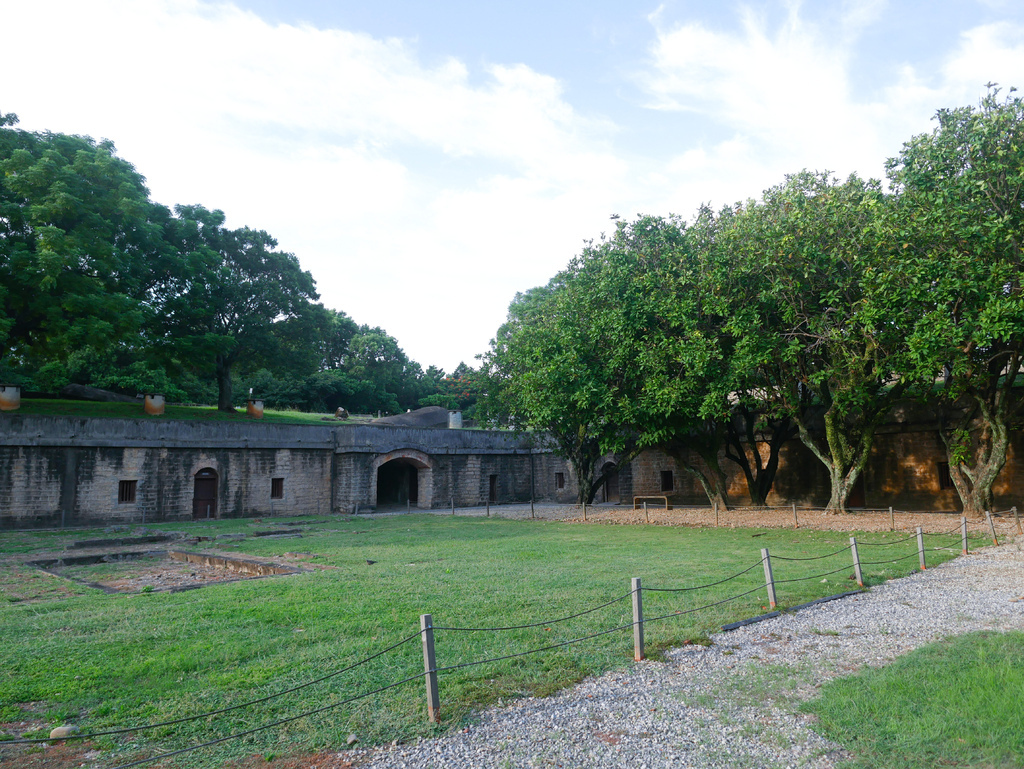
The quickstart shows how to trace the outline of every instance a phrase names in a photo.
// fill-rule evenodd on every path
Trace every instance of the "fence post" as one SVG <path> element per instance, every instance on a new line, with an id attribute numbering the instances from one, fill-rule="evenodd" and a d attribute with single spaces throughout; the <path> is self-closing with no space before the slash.
<path id="1" fill-rule="evenodd" d="M 919 560 L 920 570 L 926 570 L 925 552 L 923 538 L 923 532 L 922 527 L 916 527 L 916 535 L 918 547 Z"/>
<path id="2" fill-rule="evenodd" d="M 646 523 L 650 524 L 649 518 L 648 505 L 646 501 L 644 501 L 643 504 L 643 511 L 644 509 Z"/>
<path id="3" fill-rule="evenodd" d="M 775 609 L 777 605 L 775 589 L 769 553 L 768 549 L 762 549 L 761 551 L 765 575 L 766 585 L 771 609 Z"/>
<path id="4" fill-rule="evenodd" d="M 890 532 L 895 530 L 894 522 L 894 518 L 893 507 L 889 505 L 890 525 Z"/>
<path id="5" fill-rule="evenodd" d="M 451 511 L 451 513 L 454 517 L 455 513 L 455 511 L 454 498 L 453 495 L 450 499 Z"/>
<path id="6" fill-rule="evenodd" d="M 994 522 L 991 513 L 988 511 L 986 511 L 986 517 L 989 524 L 992 537 L 993 545 L 998 545 L 997 535 L 994 526 Z"/>
<path id="7" fill-rule="evenodd" d="M 967 518 L 965 516 L 961 516 L 961 529 L 962 551 L 963 555 L 969 555 L 968 540 Z"/>
<path id="8" fill-rule="evenodd" d="M 645 659 L 644 648 L 644 638 L 641 583 L 641 578 L 632 578 L 633 637 L 634 643 L 634 658 L 636 662 Z"/>
<path id="9" fill-rule="evenodd" d="M 795 524 L 795 528 L 799 528 L 799 524 L 797 514 L 797 508 L 795 502 L 792 505 L 792 510 Z"/>
<path id="10" fill-rule="evenodd" d="M 439 700 L 432 621 L 432 615 L 424 613 L 421 617 L 421 626 L 428 711 L 429 721 L 433 723 L 439 722 Z"/>
<path id="11" fill-rule="evenodd" d="M 850 542 L 856 581 L 859 587 L 864 587 L 864 585 L 858 551 L 856 537 L 850 537 Z"/>
<path id="12" fill-rule="evenodd" d="M 1012 510 L 1017 526 L 1019 534 L 1024 534 L 1024 529 L 1022 529 L 1021 524 L 1020 518 L 1017 507 L 1013 505 Z"/>
<path id="13" fill-rule="evenodd" d="M 411 499 L 407 499 L 407 513 L 411 513 Z"/>
<path id="14" fill-rule="evenodd" d="M 486 517 L 488 517 L 489 519 L 490 511 L 490 506 L 489 493 L 486 499 Z"/>
<path id="15" fill-rule="evenodd" d="M 535 519 L 534 500 L 532 496 L 531 497 L 530 503 L 531 515 L 531 519 Z"/>
<path id="16" fill-rule="evenodd" d="M 715 518 L 715 526 L 718 527 L 719 525 L 719 513 L 717 501 L 714 501 L 713 503 Z"/>
<path id="17" fill-rule="evenodd" d="M 583 519 L 585 523 L 587 520 L 587 504 L 585 499 L 583 502 Z"/>

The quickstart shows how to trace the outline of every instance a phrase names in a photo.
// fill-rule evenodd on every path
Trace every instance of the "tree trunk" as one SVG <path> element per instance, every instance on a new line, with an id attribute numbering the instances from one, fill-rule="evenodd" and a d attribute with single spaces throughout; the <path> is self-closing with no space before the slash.
<path id="1" fill-rule="evenodd" d="M 726 475 L 718 459 L 717 447 L 706 446 L 698 447 L 681 447 L 669 452 L 684 470 L 697 478 L 706 494 L 711 505 L 716 506 L 721 510 L 728 510 L 728 500 Z M 690 461 L 689 450 L 695 451 L 702 460 L 700 464 Z"/>
<path id="2" fill-rule="evenodd" d="M 767 421 L 768 441 L 759 441 L 768 445 L 769 455 L 766 463 L 760 453 L 755 426 L 757 416 L 744 407 L 739 407 L 739 417 L 743 422 L 743 435 L 737 427 L 734 420 L 730 419 L 726 427 L 725 457 L 739 465 L 744 474 L 752 505 L 759 507 L 765 506 L 777 472 L 781 448 L 784 443 L 798 433 L 789 418 Z"/>
<path id="3" fill-rule="evenodd" d="M 993 484 L 1005 464 L 1009 445 L 1009 430 L 998 403 L 995 409 L 990 409 L 982 399 L 975 399 L 975 408 L 968 410 L 958 422 L 955 430 L 940 429 L 940 436 L 946 446 L 950 475 L 963 507 L 963 515 L 974 518 L 980 518 L 994 507 Z M 981 428 L 975 446 L 971 438 L 970 425 L 977 414 L 981 422 Z"/>
<path id="4" fill-rule="evenodd" d="M 850 494 L 867 461 L 873 439 L 875 428 L 873 424 L 862 427 L 855 444 L 850 443 L 844 416 L 834 408 L 829 408 L 824 415 L 827 450 L 827 454 L 811 434 L 802 418 L 796 418 L 801 440 L 825 466 L 830 478 L 830 498 L 826 510 L 847 513 L 847 503 Z"/>
<path id="5" fill-rule="evenodd" d="M 232 401 L 231 361 L 227 356 L 221 355 L 216 355 L 216 375 L 218 386 L 218 410 L 229 412 L 235 412 Z"/>

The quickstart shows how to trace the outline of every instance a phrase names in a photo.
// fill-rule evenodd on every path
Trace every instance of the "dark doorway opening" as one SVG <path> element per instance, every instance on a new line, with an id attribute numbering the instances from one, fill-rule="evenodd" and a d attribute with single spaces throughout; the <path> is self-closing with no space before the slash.
<path id="1" fill-rule="evenodd" d="M 217 503 L 218 477 L 216 471 L 211 468 L 204 468 L 197 473 L 194 478 L 194 490 L 192 519 L 217 518 Z"/>
<path id="2" fill-rule="evenodd" d="M 418 467 L 407 459 L 396 459 L 385 463 L 378 468 L 377 475 L 377 506 L 414 504 L 418 502 Z"/>
<path id="3" fill-rule="evenodd" d="M 495 473 L 489 476 L 489 483 L 488 498 L 491 503 L 494 503 L 498 501 L 498 488 L 497 481 L 498 477 Z"/>
<path id="4" fill-rule="evenodd" d="M 605 464 L 602 469 L 602 473 L 605 477 L 605 482 L 603 486 L 603 502 L 614 504 L 619 504 L 620 500 L 619 483 L 619 474 L 616 465 L 610 462 Z"/>

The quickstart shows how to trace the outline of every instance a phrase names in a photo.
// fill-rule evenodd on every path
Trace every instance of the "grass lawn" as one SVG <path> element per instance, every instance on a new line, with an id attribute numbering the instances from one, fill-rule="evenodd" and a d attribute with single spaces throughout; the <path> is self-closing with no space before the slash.
<path id="1" fill-rule="evenodd" d="M 156 420 L 239 421 L 253 421 L 246 415 L 244 405 L 234 413 L 220 411 L 211 406 L 197 406 L 167 405 L 163 415 L 153 416 L 144 412 L 142 403 L 105 403 L 75 400 L 51 399 L 32 399 L 22 398 L 20 409 L 13 414 L 56 416 L 67 416 L 87 418 L 122 418 Z M 300 424 L 342 424 L 360 421 L 355 419 L 345 420 L 336 419 L 333 414 L 308 413 L 290 410 L 272 410 L 266 409 L 261 421 L 271 423 Z"/>
<path id="2" fill-rule="evenodd" d="M 967 634 L 924 647 L 880 669 L 870 669 L 851 677 L 832 681 L 824 686 L 820 697 L 805 707 L 820 717 L 820 731 L 858 755 L 848 766 L 852 769 L 928 769 L 935 767 L 983 767 L 994 769 L 1024 766 L 1024 711 L 1020 701 L 1024 688 L 1024 632 L 987 633 Z"/>
<path id="3" fill-rule="evenodd" d="M 214 739 L 321 708 L 423 672 L 418 616 L 431 613 L 436 627 L 474 628 L 543 623 L 539 627 L 495 632 L 435 631 L 438 668 L 537 649 L 631 623 L 630 577 L 642 577 L 644 587 L 682 588 L 712 583 L 754 566 L 740 578 L 702 591 L 644 594 L 645 617 L 668 616 L 645 627 L 649 655 L 767 610 L 759 549 L 768 548 L 774 556 L 802 558 L 842 551 L 821 561 L 773 561 L 781 607 L 852 589 L 847 535 L 806 530 L 699 529 L 652 526 L 607 526 L 413 514 L 379 519 L 337 516 L 314 518 L 301 539 L 248 539 L 218 548 L 256 557 L 298 552 L 314 554 L 306 574 L 216 585 L 188 592 L 109 595 L 77 585 L 61 594 L 19 586 L 29 566 L 0 572 L 0 723 L 35 717 L 53 725 L 72 721 L 88 731 L 176 719 L 270 695 L 352 664 L 412 635 L 413 639 L 367 664 L 306 689 L 224 715 L 122 737 L 98 739 L 95 744 L 119 752 L 105 763 Z M 482 706 L 498 699 L 547 694 L 587 676 L 630 664 L 633 649 L 629 627 L 558 649 L 439 673 L 442 725 L 426 722 L 423 677 L 378 694 L 182 757 L 183 764 L 214 765 L 231 757 L 342 745 L 353 731 L 363 745 L 409 739 L 456 727 Z M 62 539 L 96 537 L 98 532 L 0 533 L 0 556 L 50 550 Z M 889 548 L 871 548 L 873 561 L 914 555 L 900 563 L 864 568 L 869 585 L 916 569 L 916 544 L 911 540 Z M 267 528 L 248 519 L 150 526 L 205 535 Z M 953 557 L 960 551 L 955 537 L 928 537 L 930 566 Z M 751 590 L 753 594 L 692 614 L 675 614 Z M 606 608 L 563 622 L 551 621 L 620 598 Z M 862 539 L 877 542 L 905 535 L 867 534 Z"/>

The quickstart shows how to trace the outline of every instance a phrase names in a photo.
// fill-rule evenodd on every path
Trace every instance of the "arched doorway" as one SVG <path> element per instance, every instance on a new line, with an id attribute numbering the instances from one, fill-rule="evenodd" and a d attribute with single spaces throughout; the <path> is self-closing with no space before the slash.
<path id="1" fill-rule="evenodd" d="M 418 468 L 407 458 L 398 458 L 390 461 L 380 466 L 377 473 L 377 503 L 378 507 L 390 505 L 418 505 Z"/>
<path id="2" fill-rule="evenodd" d="M 616 504 L 620 504 L 619 475 L 616 465 L 612 462 L 608 462 L 602 468 L 602 473 L 605 477 L 605 481 L 603 488 L 602 498 L 605 503 Z"/>
<path id="3" fill-rule="evenodd" d="M 218 476 L 216 471 L 211 468 L 204 468 L 197 472 L 194 478 L 194 489 L 192 519 L 217 518 L 217 502 Z"/>
<path id="4" fill-rule="evenodd" d="M 432 463 L 430 457 L 422 452 L 410 449 L 402 449 L 379 457 L 373 463 L 374 479 L 374 494 L 373 503 L 377 509 L 389 507 L 401 507 L 410 506 L 430 509 L 432 501 Z"/>

